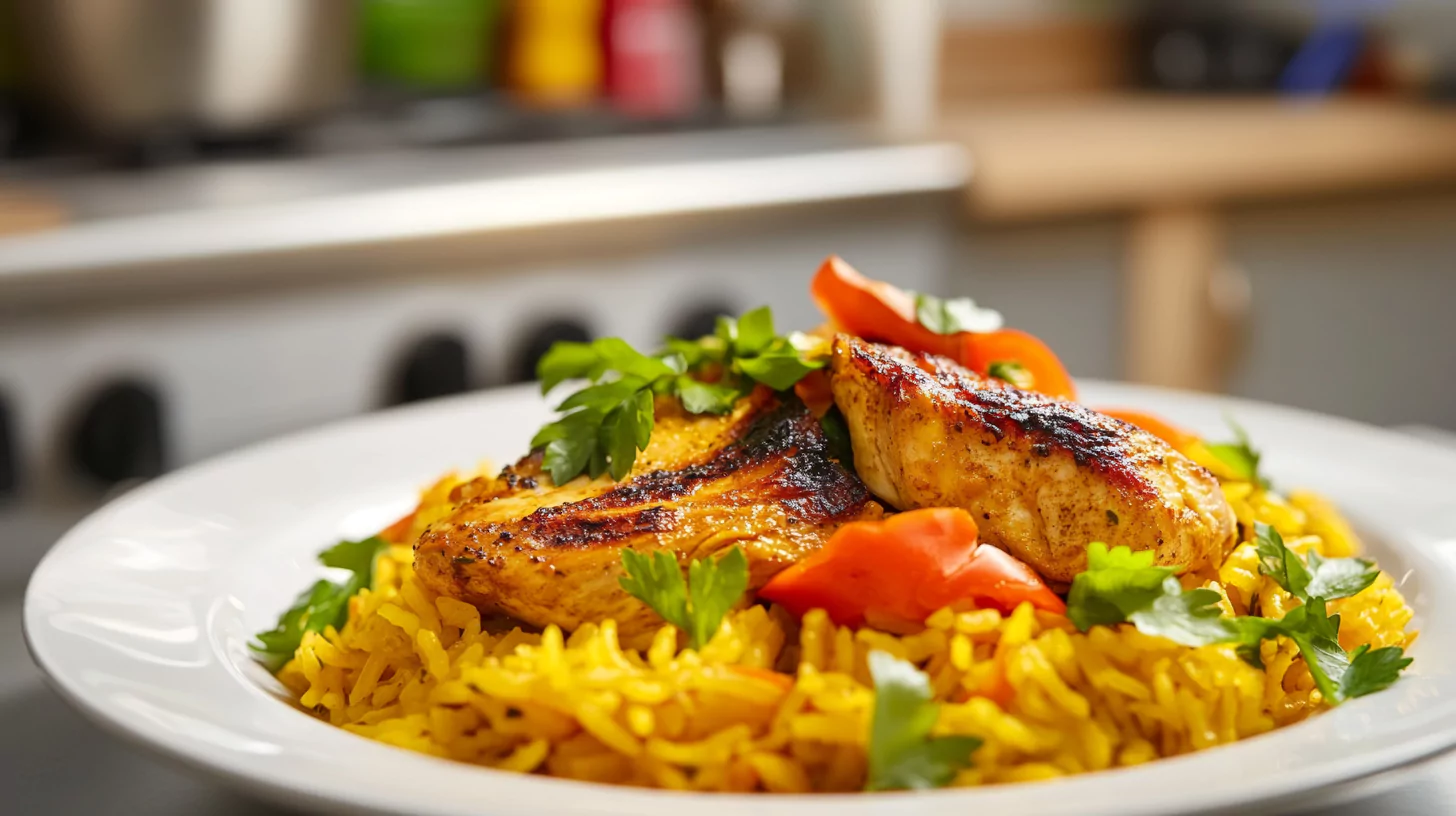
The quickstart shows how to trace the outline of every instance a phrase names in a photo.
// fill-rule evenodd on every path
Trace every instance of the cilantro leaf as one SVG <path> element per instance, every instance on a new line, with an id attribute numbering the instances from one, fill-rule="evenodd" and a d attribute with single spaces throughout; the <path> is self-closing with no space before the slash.
<path id="1" fill-rule="evenodd" d="M 1411 658 L 1404 656 L 1403 650 L 1397 647 L 1385 647 L 1373 650 L 1367 644 L 1360 647 L 1353 653 L 1350 665 L 1340 680 L 1339 687 L 1341 696 L 1347 699 L 1366 695 L 1387 688 L 1397 680 L 1401 671 L 1413 662 Z"/>
<path id="2" fill-rule="evenodd" d="M 357 541 L 343 541 L 320 554 L 319 559 L 325 566 L 350 571 L 350 576 L 342 583 L 319 580 L 296 598 L 294 604 L 281 615 L 275 628 L 255 635 L 256 643 L 248 644 L 270 671 L 275 672 L 291 659 L 301 644 L 304 632 L 321 632 L 328 626 L 342 627 L 347 620 L 349 598 L 371 584 L 375 560 L 390 546 L 383 539 L 373 537 Z"/>
<path id="3" fill-rule="evenodd" d="M 701 649 L 716 634 L 726 614 L 746 591 L 748 580 L 747 560 L 741 546 L 735 545 L 718 559 L 693 559 L 688 566 L 688 581 L 684 580 L 680 564 L 671 554 L 659 550 L 648 556 L 625 548 L 621 556 L 625 575 L 619 579 L 620 586 L 631 595 L 647 605 L 666 621 L 686 633 L 693 649 Z"/>
<path id="4" fill-rule="evenodd" d="M 989 376 L 1005 381 L 1022 390 L 1032 390 L 1035 386 L 1035 379 L 1031 372 L 1020 362 L 1009 360 L 998 360 L 990 363 L 987 370 Z"/>
<path id="5" fill-rule="evenodd" d="M 591 385 L 572 394 L 558 406 L 557 411 L 566 412 L 581 408 L 609 409 L 632 397 L 647 386 L 647 382 L 637 377 L 624 377 L 622 379 Z"/>
<path id="6" fill-rule="evenodd" d="M 999 312 L 979 307 L 970 298 L 956 298 L 944 299 L 922 293 L 914 293 L 916 319 L 923 327 L 937 334 L 954 334 L 960 332 L 990 332 L 1002 328 L 1003 319 Z"/>
<path id="7" fill-rule="evenodd" d="M 1265 488 L 1269 487 L 1270 483 L 1260 472 L 1261 453 L 1252 447 L 1246 431 L 1230 417 L 1226 417 L 1226 422 L 1234 432 L 1235 440 L 1230 443 L 1206 443 L 1205 448 L 1225 465 L 1240 480 L 1253 482 Z"/>
<path id="8" fill-rule="evenodd" d="M 1259 568 L 1261 573 L 1271 578 L 1284 590 L 1301 599 L 1306 597 L 1306 590 L 1310 580 L 1310 575 L 1296 553 L 1286 547 L 1281 534 L 1270 525 L 1262 522 L 1255 522 L 1255 546 L 1259 559 Z"/>
<path id="9" fill-rule="evenodd" d="M 1164 637 L 1185 646 L 1198 646 L 1235 640 L 1240 633 L 1220 614 L 1218 593 L 1206 589 L 1184 590 L 1170 568 L 1153 566 L 1154 552 L 1134 551 L 1125 546 L 1110 548 L 1099 541 L 1089 546 L 1087 570 L 1075 577 L 1068 598 L 1068 616 L 1082 632 L 1093 626 L 1129 622 L 1146 634 Z"/>
<path id="10" fill-rule="evenodd" d="M 602 435 L 598 448 L 605 451 L 609 472 L 614 480 L 621 480 L 629 473 L 636 459 L 638 441 L 642 436 L 638 421 L 642 415 L 637 409 L 635 395 L 632 399 L 625 400 L 607 414 L 601 429 Z M 649 411 L 646 428 L 649 435 L 652 417 Z M 650 404 L 651 392 L 637 392 L 648 398 Z"/>
<path id="11" fill-rule="evenodd" d="M 1361 559 L 1325 559 L 1312 552 L 1308 569 L 1270 525 L 1255 523 L 1256 545 L 1262 572 L 1303 602 L 1279 620 L 1257 617 L 1221 617 L 1218 592 L 1207 589 L 1184 590 L 1170 568 L 1155 567 L 1153 553 L 1095 543 L 1088 546 L 1088 569 L 1075 577 L 1067 600 L 1068 616 L 1082 632 L 1095 625 L 1133 624 L 1140 631 L 1192 647 L 1218 643 L 1233 643 L 1241 657 L 1251 664 L 1260 667 L 1259 642 L 1278 636 L 1288 637 L 1298 648 L 1320 693 L 1332 705 L 1388 687 L 1411 661 L 1395 646 L 1370 652 L 1366 646 L 1348 655 L 1339 643 L 1340 615 L 1328 613 L 1327 599 L 1348 597 L 1364 589 L 1379 576 L 1372 563 Z"/>
<path id="12" fill-rule="evenodd" d="M 733 343 L 733 350 L 736 356 L 751 356 L 764 350 L 775 338 L 773 318 L 769 307 L 763 306 L 747 312 L 738 319 L 736 327 L 736 337 Z"/>
<path id="13" fill-rule="evenodd" d="M 951 781 L 957 772 L 971 764 L 971 755 L 982 743 L 972 736 L 930 737 L 938 716 L 928 677 L 910 664 L 881 651 L 871 651 L 867 662 L 876 687 L 868 750 L 868 775 L 865 790 L 928 789 L 943 787 Z"/>
<path id="14" fill-rule="evenodd" d="M 757 381 L 777 391 L 786 391 L 812 371 L 823 367 L 824 361 L 808 360 L 785 341 L 781 344 L 777 340 L 773 345 L 756 356 L 738 358 L 735 362 L 735 369 Z"/>
<path id="15" fill-rule="evenodd" d="M 741 395 L 740 389 L 720 384 L 701 382 L 688 375 L 680 375 L 674 382 L 673 391 L 683 403 L 684 409 L 693 414 L 724 414 L 731 410 L 734 404 Z"/>
<path id="16" fill-rule="evenodd" d="M 600 356 L 599 367 L 588 373 L 591 379 L 599 379 L 606 371 L 616 371 L 624 378 L 635 377 L 648 381 L 677 373 L 662 358 L 645 355 L 633 348 L 623 339 L 616 337 L 609 337 L 596 340 L 592 344 Z"/>
<path id="17" fill-rule="evenodd" d="M 376 536 L 357 541 L 342 541 L 319 555 L 320 562 L 327 567 L 349 570 L 361 578 L 360 585 L 367 585 L 372 577 L 373 565 L 379 554 L 388 548 L 388 543 Z"/>
<path id="18" fill-rule="evenodd" d="M 1350 665 L 1350 659 L 1338 642 L 1339 615 L 1327 615 L 1325 599 L 1314 597 L 1289 612 L 1271 631 L 1289 637 L 1297 646 L 1321 694 L 1334 705 L 1343 700 L 1337 684 Z"/>
<path id="19" fill-rule="evenodd" d="M 555 484 L 562 485 L 581 473 L 590 470 L 593 476 L 600 474 L 601 470 L 592 466 L 593 461 L 598 458 L 600 430 L 604 427 L 605 412 L 595 407 L 590 407 L 566 415 L 556 422 L 542 428 L 531 441 L 532 448 L 544 446 L 543 468 L 548 472 Z"/>
<path id="20" fill-rule="evenodd" d="M 657 612 L 663 619 L 684 631 L 688 630 L 686 584 L 677 560 L 670 554 L 661 550 L 648 554 L 641 554 L 629 548 L 622 550 L 621 557 L 626 575 L 619 579 L 620 586 L 627 592 Z"/>
<path id="21" fill-rule="evenodd" d="M 541 383 L 543 395 L 548 393 L 565 380 L 582 378 L 586 377 L 599 362 L 601 356 L 592 344 L 572 341 L 561 341 L 552 345 L 537 363 L 537 376 Z"/>
<path id="22" fill-rule="evenodd" d="M 1373 584 L 1380 574 L 1373 561 L 1356 558 L 1324 558 L 1314 551 L 1309 552 L 1308 567 L 1301 561 L 1298 554 L 1288 548 L 1277 530 L 1263 522 L 1255 522 L 1255 547 L 1260 559 L 1260 572 L 1272 578 L 1284 589 L 1304 601 L 1316 597 L 1332 600 L 1353 596 Z"/>
<path id="23" fill-rule="evenodd" d="M 708 643 L 717 632 L 725 615 L 743 595 L 748 585 L 748 563 L 742 547 L 734 546 L 718 559 L 694 560 L 690 562 L 688 582 L 689 638 L 697 649 Z"/>
<path id="24" fill-rule="evenodd" d="M 1241 633 L 1240 653 L 1252 664 L 1258 666 L 1257 645 L 1260 640 L 1282 635 L 1290 639 L 1299 650 L 1321 695 L 1332 705 L 1386 688 L 1398 679 L 1399 672 L 1412 662 L 1399 647 L 1387 647 L 1371 652 L 1367 643 L 1348 655 L 1339 643 L 1340 616 L 1328 614 L 1325 597 L 1311 596 L 1279 620 L 1251 617 L 1237 619 L 1234 623 Z"/>
<path id="25" fill-rule="evenodd" d="M 1221 599 L 1217 592 L 1209 589 L 1183 590 L 1177 578 L 1170 576 L 1164 580 L 1161 593 L 1148 608 L 1139 610 L 1129 615 L 1128 620 L 1145 634 L 1161 636 L 1181 645 L 1193 647 L 1229 641 L 1236 632 L 1222 616 L 1218 604 Z"/>
<path id="26" fill-rule="evenodd" d="M 720 317 L 713 335 L 693 340 L 666 338 L 665 350 L 655 355 L 644 355 L 619 338 L 603 338 L 587 343 L 565 342 L 554 345 L 540 361 L 537 372 L 546 393 L 567 379 L 584 379 L 590 382 L 557 405 L 562 415 L 536 433 L 531 447 L 544 449 L 543 467 L 558 485 L 586 472 L 592 479 L 607 473 L 619 481 L 630 473 L 639 451 L 647 449 L 654 423 L 653 394 L 677 396 L 686 411 L 693 414 L 724 414 L 759 382 L 781 392 L 789 389 L 804 376 L 824 365 L 822 343 L 811 352 L 796 345 L 793 337 L 776 336 L 771 310 L 760 306 L 737 319 Z"/>
<path id="27" fill-rule="evenodd" d="M 1153 566 L 1154 553 L 1150 551 L 1135 552 L 1124 545 L 1109 549 L 1105 543 L 1095 542 L 1088 547 L 1088 567 L 1080 574 L 1075 576 L 1067 600 L 1069 617 L 1082 632 L 1095 625 L 1109 625 L 1124 622 L 1137 611 L 1149 608 L 1164 592 L 1164 580 L 1173 574 L 1173 569 Z"/>
<path id="28" fill-rule="evenodd" d="M 1324 558 L 1311 549 L 1308 564 L 1310 576 L 1306 591 L 1310 596 L 1319 596 L 1331 600 L 1349 597 L 1357 594 L 1372 585 L 1379 576 L 1379 570 L 1372 561 L 1358 558 Z"/>

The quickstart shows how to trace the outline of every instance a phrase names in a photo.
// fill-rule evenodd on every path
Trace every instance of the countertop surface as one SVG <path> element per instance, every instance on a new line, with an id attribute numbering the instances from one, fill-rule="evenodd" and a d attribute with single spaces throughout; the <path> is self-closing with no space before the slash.
<path id="1" fill-rule="evenodd" d="M 146 173 L 107 173 L 19 182 L 52 193 L 74 220 L 61 228 L 0 239 L 0 285 L 68 273 L 145 268 L 166 264 L 204 268 L 208 260 L 514 232 L 553 227 L 956 190 L 969 178 L 969 163 L 960 145 L 930 142 L 891 145 L 855 127 L 809 126 L 604 138 L 514 146 L 415 149 L 203 164 Z"/>

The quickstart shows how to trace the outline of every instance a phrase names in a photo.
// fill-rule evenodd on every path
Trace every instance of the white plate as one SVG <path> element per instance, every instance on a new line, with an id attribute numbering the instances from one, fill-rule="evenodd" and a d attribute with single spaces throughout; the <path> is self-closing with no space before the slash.
<path id="1" fill-rule="evenodd" d="M 367 535 L 408 509 L 418 487 L 450 467 L 473 467 L 483 456 L 498 463 L 513 460 L 548 412 L 529 389 L 504 390 L 375 415 L 249 449 L 157 480 L 111 503 L 71 530 L 38 567 L 29 586 L 24 621 L 34 657 L 66 699 L 110 729 L 267 798 L 326 809 L 433 814 L 529 813 L 676 814 L 690 806 L 695 816 L 745 812 L 799 816 L 896 813 L 1157 814 L 1299 801 L 1301 794 L 1411 763 L 1456 746 L 1456 501 L 1456 453 L 1368 427 L 1297 411 L 1195 395 L 1086 383 L 1089 404 L 1140 406 L 1212 435 L 1223 435 L 1223 411 L 1232 410 L 1266 452 L 1267 466 L 1277 483 L 1317 488 L 1338 502 L 1366 535 L 1373 553 L 1407 593 L 1423 634 L 1412 651 L 1414 666 L 1396 686 L 1288 729 L 1196 755 L 1053 782 L 925 793 L 791 797 L 681 794 L 602 786 L 505 773 L 439 760 L 375 743 L 322 723 L 285 704 L 273 679 L 251 661 L 246 645 L 318 574 L 315 553 L 339 538 Z"/>

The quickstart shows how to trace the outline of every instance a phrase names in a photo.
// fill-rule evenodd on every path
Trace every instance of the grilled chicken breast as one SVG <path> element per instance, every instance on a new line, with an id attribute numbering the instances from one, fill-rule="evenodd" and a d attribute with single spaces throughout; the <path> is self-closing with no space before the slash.
<path id="1" fill-rule="evenodd" d="M 981 377 L 942 357 L 918 354 L 841 335 L 834 341 L 831 380 L 835 401 L 847 419 L 858 474 L 878 497 L 900 510 L 933 506 L 968 508 L 977 519 L 983 539 L 1018 556 L 1053 582 L 1066 583 L 1086 567 L 1086 546 L 1095 540 L 1155 552 L 1157 564 L 1189 570 L 1220 563 L 1235 543 L 1235 516 L 1212 475 L 1147 432 L 1075 404 L 1024 392 L 1001 381 Z"/>
<path id="2" fill-rule="evenodd" d="M 556 487 L 542 470 L 539 450 L 497 476 L 462 485 L 454 514 L 428 527 L 416 543 L 415 571 L 433 590 L 540 627 L 553 623 L 571 631 L 584 622 L 615 618 L 624 643 L 641 645 L 662 622 L 654 612 L 620 588 L 621 549 L 670 551 L 685 566 L 691 558 L 715 557 L 734 544 L 742 545 L 750 563 L 750 591 L 821 545 L 844 521 L 879 517 L 883 512 L 860 480 L 832 459 L 819 422 L 795 399 L 784 400 L 761 387 L 725 416 L 688 416 L 674 400 L 659 399 L 651 442 L 623 482 L 581 477 Z"/>

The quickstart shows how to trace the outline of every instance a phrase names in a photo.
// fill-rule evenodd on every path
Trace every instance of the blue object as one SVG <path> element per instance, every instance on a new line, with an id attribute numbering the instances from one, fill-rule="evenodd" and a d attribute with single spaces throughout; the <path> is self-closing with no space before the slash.
<path id="1" fill-rule="evenodd" d="M 1365 35 L 1362 25 L 1356 20 L 1321 24 L 1314 31 L 1287 65 L 1280 79 L 1280 88 L 1287 93 L 1306 96 L 1326 95 L 1340 87 L 1364 47 Z"/>

